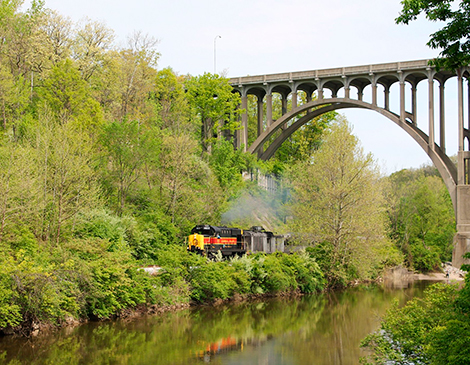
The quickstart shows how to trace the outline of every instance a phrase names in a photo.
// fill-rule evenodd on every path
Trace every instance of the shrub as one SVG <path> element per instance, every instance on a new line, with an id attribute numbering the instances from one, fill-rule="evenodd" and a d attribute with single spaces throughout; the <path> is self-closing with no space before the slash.
<path id="1" fill-rule="evenodd" d="M 228 266 L 227 262 L 208 262 L 207 264 L 196 267 L 192 269 L 190 282 L 191 286 L 191 298 L 196 301 L 201 302 L 211 300 L 218 298 L 222 299 L 226 299 L 232 296 L 236 290 L 238 286 L 232 275 L 234 271 Z"/>
<path id="2" fill-rule="evenodd" d="M 291 255 L 283 255 L 282 257 L 283 265 L 291 268 L 294 272 L 294 274 L 298 287 L 302 293 L 313 293 L 321 290 L 324 288 L 325 284 L 324 276 L 315 260 L 304 252 Z"/>

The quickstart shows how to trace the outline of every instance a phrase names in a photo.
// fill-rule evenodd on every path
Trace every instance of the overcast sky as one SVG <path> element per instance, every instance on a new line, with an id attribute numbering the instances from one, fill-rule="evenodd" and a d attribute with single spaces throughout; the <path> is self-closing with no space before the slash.
<path id="1" fill-rule="evenodd" d="M 228 77 L 308 70 L 432 58 L 438 53 L 425 46 L 430 34 L 441 26 L 421 19 L 406 26 L 396 25 L 394 21 L 400 10 L 400 0 L 198 0 L 175 0 L 171 1 L 153 0 L 46 0 L 46 6 L 78 22 L 85 17 L 104 22 L 115 31 L 117 42 L 124 45 L 128 35 L 138 30 L 159 39 L 159 69 L 170 67 L 177 73 L 196 75 L 214 71 L 214 39 L 218 36 L 215 43 L 217 73 L 225 72 Z M 403 168 L 416 167 L 431 161 L 418 145 L 403 131 L 387 119 L 377 113 L 355 110 L 342 112 L 354 126 L 354 132 L 360 139 L 366 151 L 372 152 L 387 173 Z M 456 123 L 450 120 L 447 135 L 448 154 L 456 153 Z M 453 92 L 452 87 L 447 87 L 446 91 Z"/>

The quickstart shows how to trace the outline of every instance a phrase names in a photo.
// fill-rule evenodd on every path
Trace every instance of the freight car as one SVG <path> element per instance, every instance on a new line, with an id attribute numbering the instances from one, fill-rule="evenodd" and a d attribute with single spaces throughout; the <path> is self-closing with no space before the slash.
<path id="1" fill-rule="evenodd" d="M 271 232 L 265 231 L 261 226 L 255 226 L 248 230 L 244 230 L 237 228 L 232 228 L 223 226 L 199 225 L 192 229 L 188 239 L 188 251 L 198 253 L 207 256 L 214 256 L 219 252 L 224 256 L 244 255 L 245 253 L 258 252 L 272 253 L 276 251 L 284 252 L 284 236 L 279 235 L 275 235 Z"/>

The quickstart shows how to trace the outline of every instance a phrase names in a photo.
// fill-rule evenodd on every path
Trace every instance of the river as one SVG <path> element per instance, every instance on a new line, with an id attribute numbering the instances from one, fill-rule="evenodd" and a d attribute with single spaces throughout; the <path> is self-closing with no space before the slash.
<path id="1" fill-rule="evenodd" d="M 425 282 L 419 282 L 407 288 L 399 289 L 389 289 L 378 286 L 362 286 L 339 292 L 305 296 L 298 298 L 275 298 L 259 301 L 216 306 L 202 306 L 156 316 L 147 316 L 138 318 L 100 323 L 89 323 L 73 328 L 67 328 L 50 335 L 41 335 L 31 339 L 7 337 L 0 338 L 0 364 L 16 365 L 23 364 L 147 364 L 157 365 L 202 364 L 206 363 L 229 365 L 249 364 L 278 365 L 329 364 L 358 364 L 363 352 L 359 347 L 360 341 L 370 332 L 378 328 L 380 318 L 395 299 L 402 303 L 415 296 L 421 296 Z"/>

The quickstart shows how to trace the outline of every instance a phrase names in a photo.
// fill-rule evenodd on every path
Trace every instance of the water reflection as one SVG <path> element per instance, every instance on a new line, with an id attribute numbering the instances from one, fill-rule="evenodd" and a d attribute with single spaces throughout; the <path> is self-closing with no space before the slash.
<path id="1" fill-rule="evenodd" d="M 284 298 L 214 307 L 206 306 L 160 316 L 146 317 L 135 320 L 90 324 L 29 340 L 9 338 L 0 338 L 0 363 L 12 365 L 21 364 L 168 364 L 270 364 L 357 364 L 362 353 L 359 347 L 360 340 L 371 331 L 378 327 L 380 318 L 395 298 L 403 303 L 407 300 L 422 293 L 422 287 L 416 285 L 410 288 L 395 290 L 372 286 L 356 288 L 342 292 L 307 296 L 300 298 Z"/>

